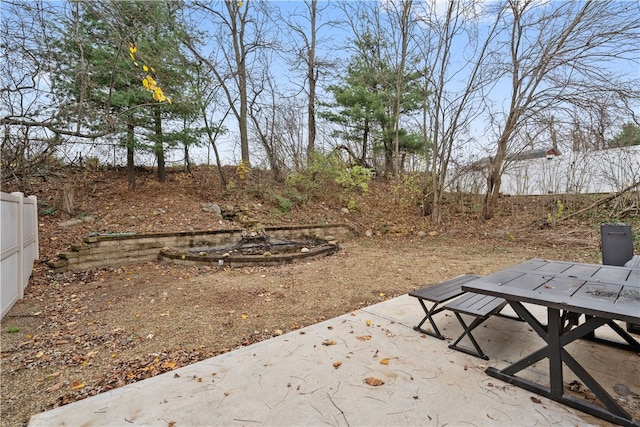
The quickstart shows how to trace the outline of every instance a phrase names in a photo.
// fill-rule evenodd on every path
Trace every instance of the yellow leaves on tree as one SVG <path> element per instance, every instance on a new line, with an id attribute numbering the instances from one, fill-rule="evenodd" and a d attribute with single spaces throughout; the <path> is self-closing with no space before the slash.
<path id="1" fill-rule="evenodd" d="M 236 168 L 238 175 L 241 180 L 245 180 L 249 175 L 250 171 L 250 167 L 247 163 L 243 162 L 240 162 L 240 163 Z"/>
<path id="2" fill-rule="evenodd" d="M 154 77 L 156 71 L 151 67 L 146 66 L 148 65 L 142 64 L 142 69 L 146 74 L 142 80 L 142 84 L 145 89 L 152 94 L 153 99 L 159 102 L 168 102 L 170 105 L 172 102 L 170 98 L 166 97 L 162 89 L 158 86 L 157 82 Z M 135 55 L 137 51 L 137 48 L 134 43 L 130 43 L 129 51 L 129 55 L 133 62 L 136 67 L 140 67 L 137 61 Z"/>
<path id="3" fill-rule="evenodd" d="M 132 43 L 130 43 L 129 51 L 129 55 L 135 65 L 138 66 L 138 64 L 135 59 L 135 54 L 137 51 L 137 47 Z"/>

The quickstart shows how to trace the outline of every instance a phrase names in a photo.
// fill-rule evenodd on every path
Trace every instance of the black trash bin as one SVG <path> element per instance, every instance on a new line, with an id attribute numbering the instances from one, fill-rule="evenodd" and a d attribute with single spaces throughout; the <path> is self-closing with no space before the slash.
<path id="1" fill-rule="evenodd" d="M 628 261 L 632 259 L 634 254 L 632 233 L 630 225 L 620 224 L 601 224 L 601 239 L 602 261 L 604 265 L 624 266 Z M 634 333 L 640 333 L 640 325 L 637 324 L 627 323 L 627 331 Z"/>
<path id="2" fill-rule="evenodd" d="M 604 265 L 624 266 L 626 262 L 633 258 L 633 242 L 630 225 L 620 224 L 601 224 L 601 239 L 602 261 Z"/>

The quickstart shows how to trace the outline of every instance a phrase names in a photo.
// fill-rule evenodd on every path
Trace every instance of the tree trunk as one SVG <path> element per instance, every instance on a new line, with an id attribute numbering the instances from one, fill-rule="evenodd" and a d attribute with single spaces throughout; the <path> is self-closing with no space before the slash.
<path id="1" fill-rule="evenodd" d="M 309 49 L 308 68 L 309 93 L 308 110 L 308 131 L 307 156 L 307 165 L 311 164 L 315 150 L 316 126 L 315 113 L 316 82 L 318 77 L 315 71 L 315 57 L 316 35 L 317 0 L 312 0 L 310 7 L 311 41 Z"/>
<path id="2" fill-rule="evenodd" d="M 362 147 L 361 156 L 360 160 L 361 164 L 366 164 L 367 152 L 368 148 L 369 136 L 369 124 L 368 120 L 365 120 Z"/>
<path id="3" fill-rule="evenodd" d="M 127 127 L 127 176 L 129 188 L 135 188 L 135 176 L 134 153 L 134 125 L 128 122 Z"/>
<path id="4" fill-rule="evenodd" d="M 400 144 L 399 137 L 400 119 L 402 103 L 402 96 L 404 81 L 404 72 L 407 56 L 410 26 L 410 14 L 412 7 L 412 0 L 405 0 L 401 2 L 402 10 L 399 25 L 401 33 L 401 54 L 400 63 L 396 71 L 396 101 L 394 109 L 394 176 L 396 184 L 399 182 L 399 174 L 402 169 L 400 166 L 400 154 L 399 150 Z"/>
<path id="5" fill-rule="evenodd" d="M 240 109 L 239 120 L 240 145 L 241 149 L 241 161 L 245 166 L 250 167 L 250 158 L 248 136 L 248 106 L 247 83 L 246 58 L 246 48 L 244 40 L 244 32 L 246 23 L 238 10 L 240 6 L 236 6 L 232 2 L 226 6 L 229 8 L 233 25 L 232 34 L 237 73 Z M 240 16 L 239 29 L 236 27 Z"/>
<path id="6" fill-rule="evenodd" d="M 239 126 L 241 150 L 241 162 L 250 168 L 250 159 L 248 137 L 248 112 L 247 89 L 245 70 L 244 63 L 238 67 L 239 80 L 240 104 L 240 115 Z"/>
<path id="7" fill-rule="evenodd" d="M 190 162 L 188 146 L 186 143 L 184 146 L 184 172 L 189 173 L 191 173 L 190 166 Z"/>
<path id="8" fill-rule="evenodd" d="M 489 163 L 487 181 L 487 189 L 483 205 L 483 218 L 486 220 L 493 218 L 497 205 L 499 197 L 501 185 L 502 167 L 503 166 L 506 149 L 506 140 L 503 144 L 502 140 L 498 145 L 498 150 L 495 158 L 490 158 Z"/>
<path id="9" fill-rule="evenodd" d="M 398 171 L 395 170 L 396 164 L 394 160 L 394 143 L 393 138 L 389 139 L 390 138 L 385 138 L 384 145 L 385 170 L 385 176 L 390 177 L 395 177 Z"/>
<path id="10" fill-rule="evenodd" d="M 442 193 L 440 190 L 440 184 L 431 184 L 430 187 L 432 191 L 431 210 L 430 217 L 432 224 L 440 224 L 442 220 Z M 433 180 L 435 181 L 435 177 Z"/>
<path id="11" fill-rule="evenodd" d="M 63 190 L 61 205 L 61 211 L 62 215 L 61 215 L 63 219 L 68 219 L 74 216 L 74 209 L 73 207 L 74 203 L 73 199 L 74 195 L 73 189 L 66 187 Z"/>
<path id="12" fill-rule="evenodd" d="M 165 162 L 163 142 L 162 123 L 160 110 L 157 106 L 154 110 L 154 116 L 155 144 L 154 150 L 157 158 L 158 166 L 157 177 L 159 182 L 165 182 Z"/>

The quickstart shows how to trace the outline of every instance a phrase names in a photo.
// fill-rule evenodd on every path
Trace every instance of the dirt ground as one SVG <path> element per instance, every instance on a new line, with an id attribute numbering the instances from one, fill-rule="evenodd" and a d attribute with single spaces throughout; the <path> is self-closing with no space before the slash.
<path id="1" fill-rule="evenodd" d="M 464 273 L 486 274 L 529 258 L 548 258 L 599 263 L 597 217 L 586 222 L 569 221 L 551 226 L 544 221 L 557 206 L 557 201 L 534 199 L 527 201 L 503 200 L 498 217 L 487 222 L 478 219 L 477 204 L 452 199 L 443 224 L 435 227 L 411 202 L 402 200 L 388 183 L 373 184 L 371 192 L 358 200 L 358 209 L 348 212 L 327 200 L 312 201 L 286 213 L 266 195 L 276 190 L 258 192 L 253 188 L 229 193 L 213 184 L 210 174 L 172 174 L 164 185 L 156 182 L 149 174 L 139 177 L 136 189 L 128 189 L 123 171 L 59 174 L 34 187 L 40 202 L 40 257 L 22 300 L 1 320 L 1 410 L 3 426 L 22 426 L 34 414 L 291 331 L 407 292 Z M 352 239 L 339 242 L 341 251 L 330 257 L 284 266 L 231 269 L 212 267 L 183 267 L 155 262 L 79 272 L 53 273 L 45 263 L 73 244 L 79 244 L 88 232 L 150 232 L 198 230 L 244 226 L 231 221 L 214 219 L 201 209 L 200 203 L 249 204 L 253 217 L 265 225 L 343 223 L 353 226 L 357 235 Z M 75 216 L 92 220 L 64 228 L 58 201 L 63 193 L 73 191 Z M 416 303 L 416 323 L 423 317 Z"/>

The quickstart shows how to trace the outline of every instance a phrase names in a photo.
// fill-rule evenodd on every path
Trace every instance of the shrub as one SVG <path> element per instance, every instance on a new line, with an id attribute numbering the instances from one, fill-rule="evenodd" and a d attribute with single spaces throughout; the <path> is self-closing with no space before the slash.
<path id="1" fill-rule="evenodd" d="M 293 207 L 293 203 L 289 198 L 278 195 L 276 195 L 276 200 L 278 204 L 280 210 L 284 213 L 288 213 L 291 209 Z"/>
<path id="2" fill-rule="evenodd" d="M 346 203 L 349 209 L 355 208 L 357 204 L 355 195 L 368 192 L 370 181 L 374 174 L 373 170 L 357 165 L 350 165 L 344 162 L 335 151 L 327 155 L 315 154 L 312 161 L 305 170 L 291 173 L 287 178 L 287 185 L 310 198 L 324 198 L 336 196 L 341 203 Z"/>

